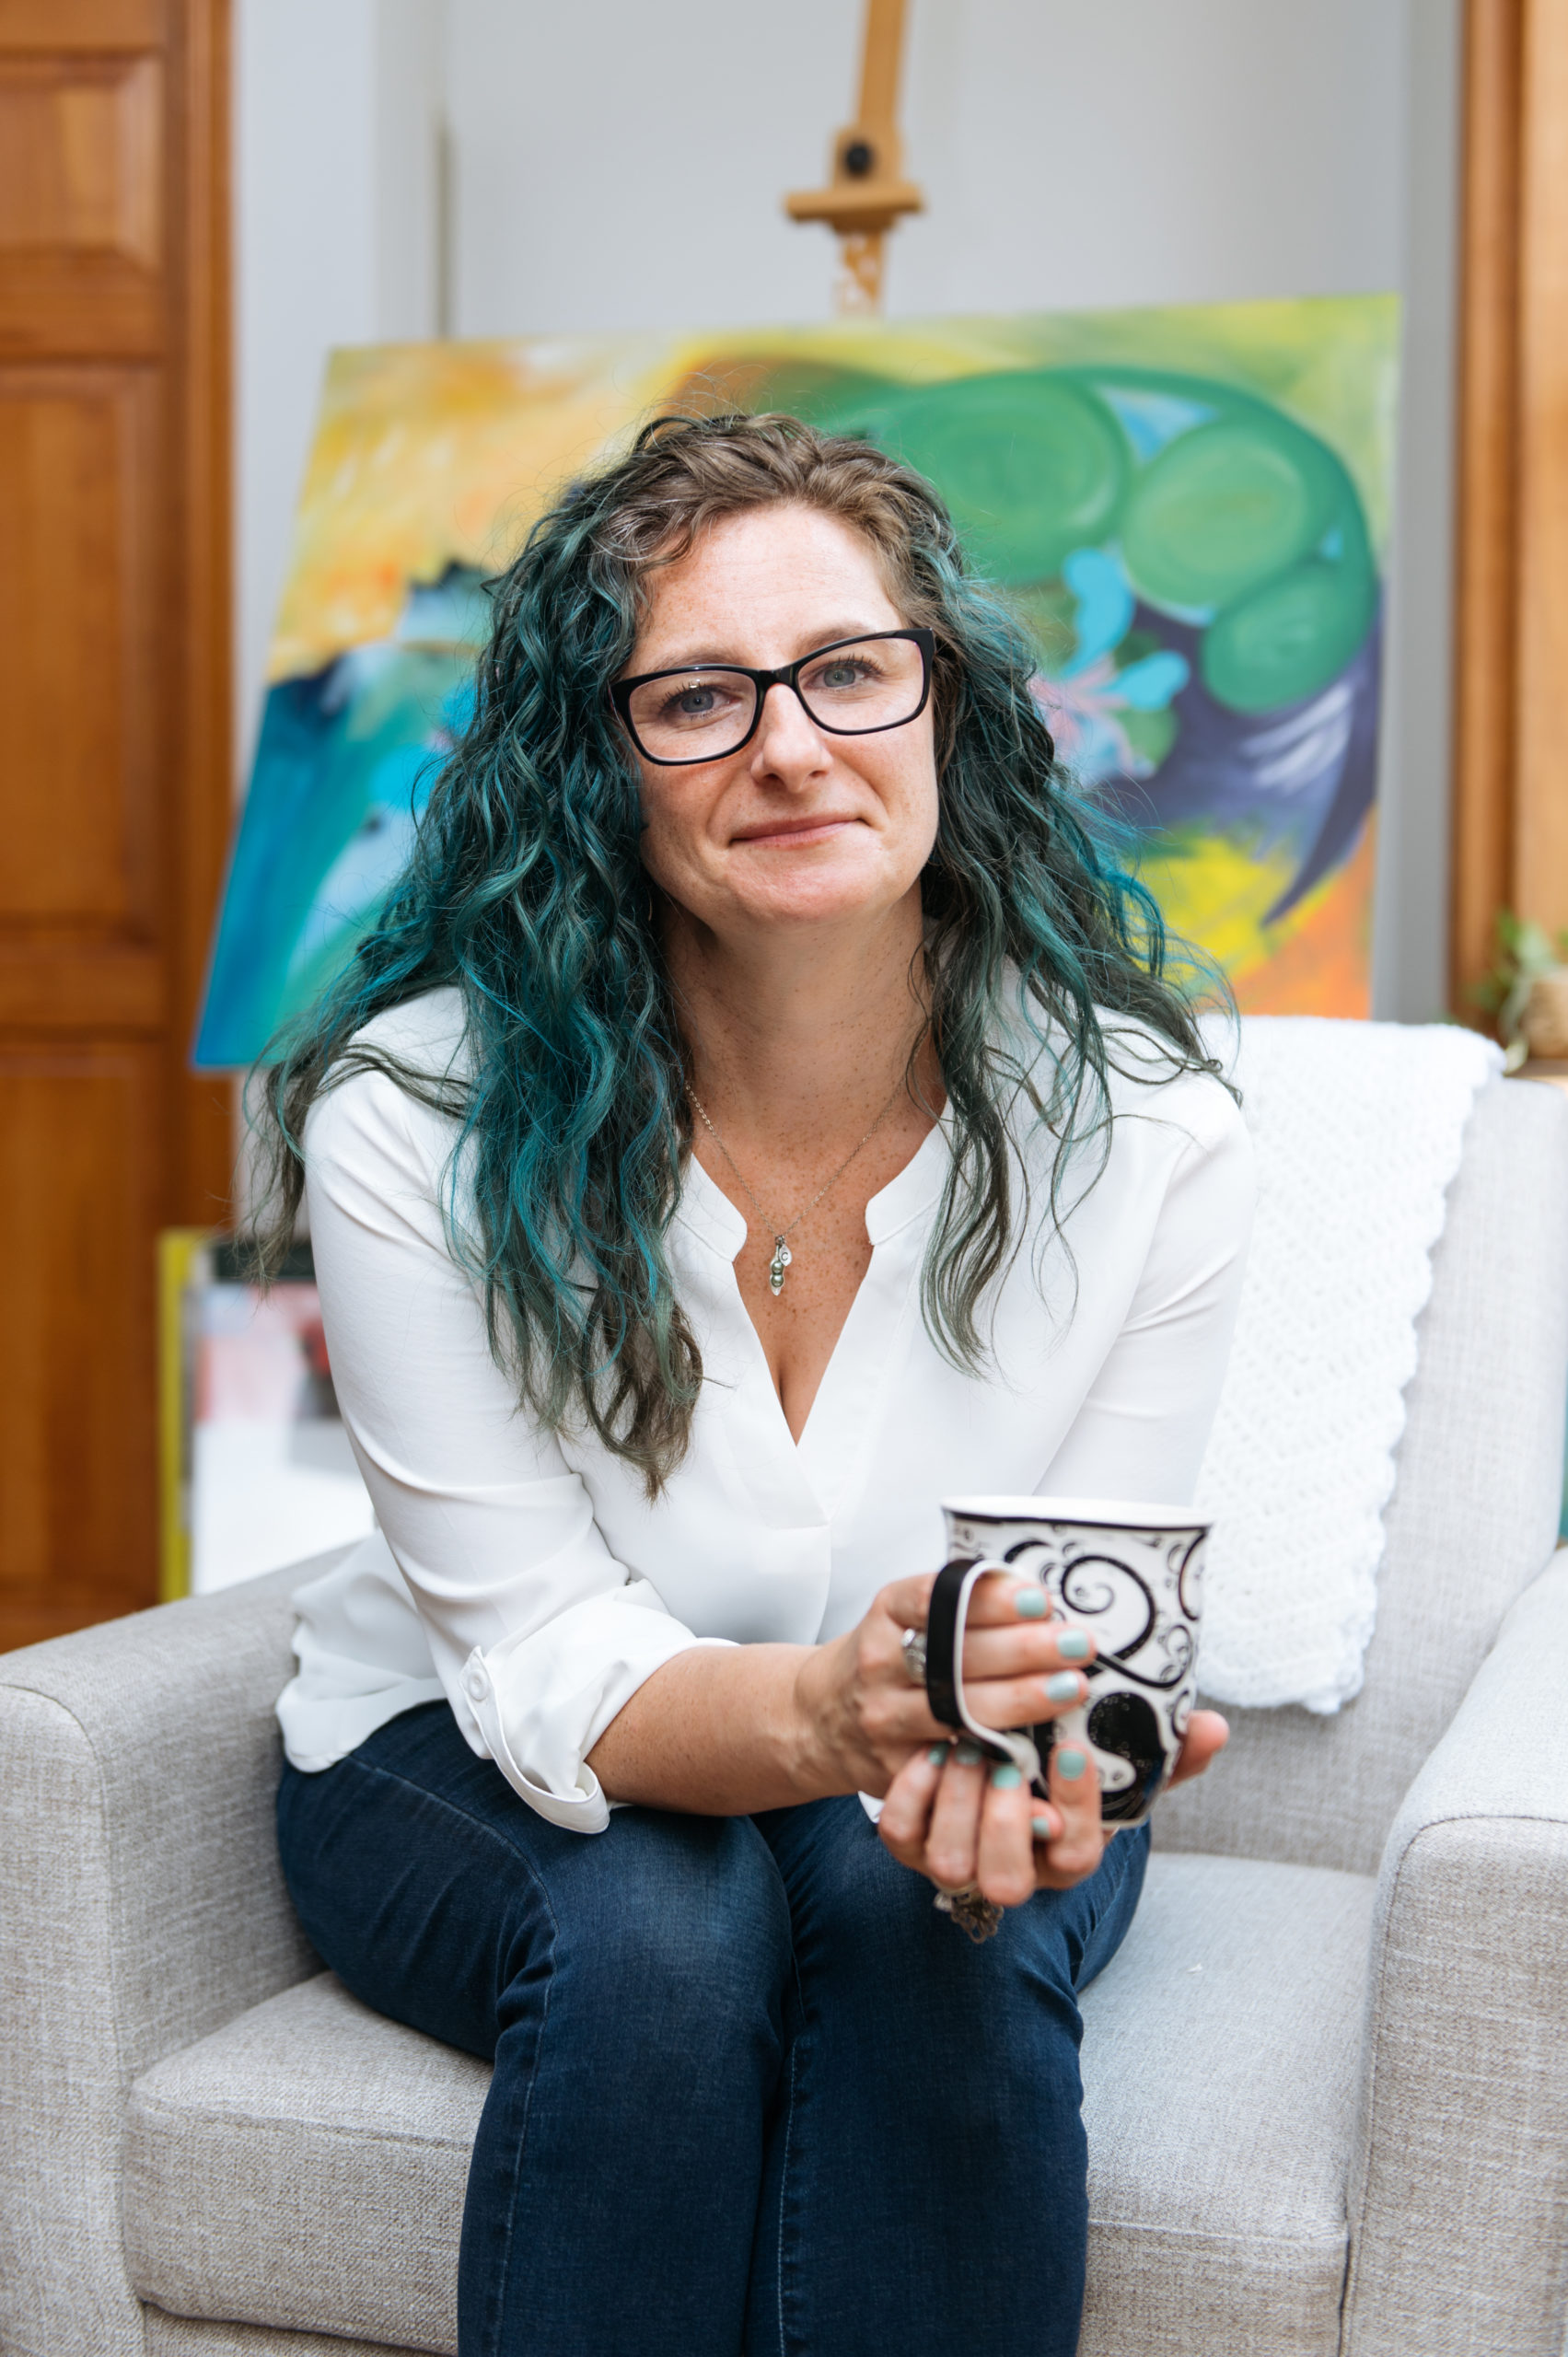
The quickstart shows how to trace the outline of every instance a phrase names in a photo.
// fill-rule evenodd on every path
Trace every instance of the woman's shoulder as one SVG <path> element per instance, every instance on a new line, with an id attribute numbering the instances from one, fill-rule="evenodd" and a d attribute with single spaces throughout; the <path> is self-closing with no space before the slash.
<path id="1" fill-rule="evenodd" d="M 1080 1096 L 1079 1113 L 1091 1115 L 1089 1126 L 1098 1130 L 1101 1114 L 1109 1112 L 1112 1150 L 1119 1130 L 1125 1133 L 1129 1124 L 1163 1126 L 1170 1134 L 1208 1152 L 1244 1147 L 1246 1130 L 1230 1076 L 1237 1043 L 1235 1020 L 1204 1017 L 1199 1025 L 1202 1064 L 1144 1018 L 1121 1010 L 1096 1006 L 1105 1076 L 1104 1097 L 1091 1074 L 1084 1072 L 1080 1086 L 1096 1104 Z M 1042 1032 L 1015 1005 L 1005 1006 L 1001 1035 L 1020 1064 L 1030 1070 L 1038 1088 L 1042 1068 L 1068 1058 L 1070 1039 L 1058 1019 Z"/>
<path id="2" fill-rule="evenodd" d="M 1230 1075 L 1235 1057 L 1235 1027 L 1204 1022 L 1201 1034 L 1207 1064 L 1194 1064 L 1174 1043 L 1147 1024 L 1122 1014 L 1107 1012 L 1101 1016 L 1109 1109 L 1114 1124 L 1130 1120 L 1167 1123 L 1202 1151 L 1214 1152 L 1242 1145 L 1247 1134 L 1241 1109 Z"/>
<path id="3" fill-rule="evenodd" d="M 460 1091 L 470 1069 L 463 997 L 457 987 L 442 987 L 382 1011 L 354 1033 L 311 1106 L 304 1135 L 308 1161 L 376 1158 L 428 1167 L 445 1162 L 450 1152 L 457 1118 L 455 1106 L 439 1101 L 451 1091 Z"/>
<path id="4" fill-rule="evenodd" d="M 351 1050 L 366 1050 L 435 1085 L 467 1077 L 468 1062 L 466 1012 L 461 991 L 453 984 L 435 989 L 382 1011 L 359 1029 L 349 1043 Z"/>

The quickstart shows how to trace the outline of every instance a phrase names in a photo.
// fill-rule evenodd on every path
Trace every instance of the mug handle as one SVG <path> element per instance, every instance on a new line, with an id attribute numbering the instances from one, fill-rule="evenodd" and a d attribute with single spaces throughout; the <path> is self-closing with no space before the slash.
<path id="1" fill-rule="evenodd" d="M 926 1688 L 931 1712 L 940 1722 L 968 1735 L 990 1759 L 1014 1763 L 1040 1798 L 1050 1797 L 1040 1752 L 1030 1736 L 1020 1730 L 1004 1731 L 981 1725 L 970 1713 L 964 1691 L 961 1666 L 964 1635 L 972 1591 L 980 1579 L 991 1572 L 1012 1573 L 1013 1567 L 995 1560 L 958 1558 L 947 1562 L 937 1573 L 930 1600 L 926 1634 Z"/>

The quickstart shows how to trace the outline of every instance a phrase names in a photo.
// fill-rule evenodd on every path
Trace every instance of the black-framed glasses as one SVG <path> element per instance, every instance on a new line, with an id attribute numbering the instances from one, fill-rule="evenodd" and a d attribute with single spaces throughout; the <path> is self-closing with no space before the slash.
<path id="1" fill-rule="evenodd" d="M 932 631 L 919 627 L 873 633 L 832 643 L 773 671 L 705 663 L 640 675 L 612 683 L 610 697 L 638 750 L 656 766 L 693 765 L 728 757 L 745 747 L 759 727 L 766 694 L 777 685 L 795 692 L 811 720 L 830 734 L 864 736 L 908 725 L 920 715 L 928 701 L 935 641 Z"/>

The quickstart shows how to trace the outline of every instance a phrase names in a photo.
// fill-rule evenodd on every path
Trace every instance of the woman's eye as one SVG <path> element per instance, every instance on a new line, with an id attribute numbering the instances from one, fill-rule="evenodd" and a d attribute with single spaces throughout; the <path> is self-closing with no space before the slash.
<path id="1" fill-rule="evenodd" d="M 852 658 L 823 665 L 810 683 L 830 691 L 842 691 L 862 684 L 873 676 L 873 667 L 866 658 Z"/>
<path id="2" fill-rule="evenodd" d="M 658 717 L 670 724 L 699 722 L 715 716 L 728 709 L 735 700 L 727 683 L 690 681 L 668 692 L 660 701 Z"/>

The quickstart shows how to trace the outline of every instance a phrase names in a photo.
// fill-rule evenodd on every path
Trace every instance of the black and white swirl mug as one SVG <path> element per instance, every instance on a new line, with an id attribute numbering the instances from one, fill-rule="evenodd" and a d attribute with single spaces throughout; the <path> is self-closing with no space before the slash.
<path id="1" fill-rule="evenodd" d="M 1106 1824 L 1141 1825 L 1176 1763 L 1194 1701 L 1204 1551 L 1211 1524 L 1189 1508 L 1041 1497 L 972 1497 L 945 1501 L 949 1561 L 938 1578 L 927 1637 L 927 1686 L 937 1718 L 965 1730 L 994 1757 L 1012 1759 L 1044 1794 L 1046 1756 L 1053 1743 L 1074 1744 L 1086 1751 L 1098 1776 Z M 980 1727 L 969 1714 L 959 1668 L 969 1598 L 977 1581 L 989 1570 L 1037 1580 L 1046 1592 L 1051 1618 L 1075 1623 L 1096 1637 L 1097 1657 L 1085 1667 L 1090 1691 L 1086 1702 L 1054 1721 L 1005 1734 Z"/>

